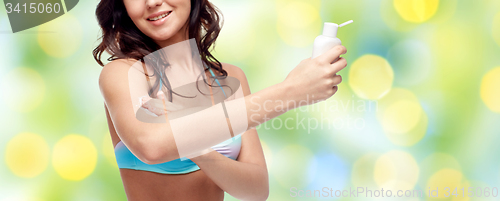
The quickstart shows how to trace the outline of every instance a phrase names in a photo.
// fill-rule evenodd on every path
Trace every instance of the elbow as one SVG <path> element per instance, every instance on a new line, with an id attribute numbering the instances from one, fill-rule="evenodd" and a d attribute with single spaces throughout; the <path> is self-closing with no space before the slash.
<path id="1" fill-rule="evenodd" d="M 259 195 L 258 200 L 267 200 L 269 196 L 269 185 L 267 182 L 264 188 L 263 186 L 262 192 Z"/>
<path id="2" fill-rule="evenodd" d="M 143 151 L 142 155 L 143 156 L 138 159 L 145 163 L 149 165 L 159 164 L 161 160 L 162 156 L 161 158 L 160 154 L 156 153 L 152 151 Z"/>
<path id="3" fill-rule="evenodd" d="M 259 194 L 255 196 L 253 200 L 260 201 L 267 200 L 269 196 L 269 187 L 268 187 L 264 189 L 259 193 Z"/>
<path id="4" fill-rule="evenodd" d="M 249 201 L 264 201 L 268 199 L 269 195 L 269 188 L 265 188 L 258 192 L 251 195 L 244 196 L 240 197 L 234 197 L 240 200 Z"/>
<path id="5" fill-rule="evenodd" d="M 162 143 L 162 141 L 157 139 L 152 139 L 148 140 L 142 140 L 140 143 L 140 153 L 138 157 L 138 159 L 145 163 L 149 165 L 152 165 L 166 162 L 175 159 L 172 153 L 177 150 L 173 150 L 169 149 L 170 145 L 169 147 L 167 143 Z"/>
<path id="6" fill-rule="evenodd" d="M 269 182 L 268 177 L 267 170 L 266 170 L 262 180 L 261 180 L 260 184 L 256 190 L 250 198 L 249 200 L 261 201 L 266 200 L 268 199 L 269 195 Z"/>
<path id="7" fill-rule="evenodd" d="M 269 184 L 267 176 L 266 177 L 257 187 L 250 191 L 246 191 L 245 195 L 237 197 L 233 196 L 234 197 L 240 200 L 251 201 L 263 201 L 268 199 L 269 195 Z"/>
<path id="8" fill-rule="evenodd" d="M 157 146 L 150 144 L 150 147 L 146 148 L 144 148 L 142 159 L 140 159 L 140 160 L 149 165 L 151 165 L 163 163 L 179 158 L 178 155 L 175 157 L 172 150 L 170 150 L 165 146 L 167 145 L 159 145 Z"/>
<path id="9" fill-rule="evenodd" d="M 269 196 L 270 191 L 269 188 L 269 182 L 267 173 L 266 171 L 266 175 L 264 180 L 261 186 L 260 186 L 261 188 L 256 195 L 254 200 L 259 200 L 259 201 L 263 200 L 267 200 Z"/>
<path id="10" fill-rule="evenodd" d="M 149 165 L 157 164 L 160 159 L 161 159 L 161 154 L 154 150 L 158 150 L 154 148 L 153 147 L 150 143 L 149 146 L 149 148 L 147 143 L 143 143 L 140 147 L 137 154 L 135 154 L 140 161 Z"/>

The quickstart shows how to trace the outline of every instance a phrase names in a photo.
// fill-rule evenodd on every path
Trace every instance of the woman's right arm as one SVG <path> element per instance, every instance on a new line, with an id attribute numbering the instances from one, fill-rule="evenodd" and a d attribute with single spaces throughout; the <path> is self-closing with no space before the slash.
<path id="1" fill-rule="evenodd" d="M 347 65 L 346 61 L 342 58 L 331 64 L 336 59 L 347 51 L 344 46 L 337 46 L 324 54 L 314 59 L 305 59 L 294 69 L 290 72 L 285 81 L 244 97 L 248 126 L 246 130 L 253 128 L 292 109 L 298 107 L 297 103 L 307 101 L 308 105 L 331 97 L 337 90 L 337 86 L 341 81 L 341 77 L 335 74 Z M 170 123 L 167 119 L 166 123 L 148 123 L 140 121 L 136 117 L 129 87 L 129 70 L 133 63 L 116 60 L 106 65 L 101 72 L 99 79 L 99 86 L 118 135 L 125 145 L 142 161 L 149 164 L 162 163 L 179 158 L 179 154 Z M 216 131 L 205 130 L 202 136 L 209 136 Z M 199 116 L 195 118 L 210 119 L 210 116 Z M 263 109 L 264 104 L 267 108 L 274 108 L 270 110 Z M 198 137 L 192 139 L 205 140 Z M 283 109 L 275 109 L 283 106 Z"/>

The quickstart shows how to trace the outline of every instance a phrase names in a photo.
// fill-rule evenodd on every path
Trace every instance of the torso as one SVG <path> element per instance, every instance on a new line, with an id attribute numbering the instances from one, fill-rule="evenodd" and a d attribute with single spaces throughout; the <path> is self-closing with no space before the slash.
<path id="1" fill-rule="evenodd" d="M 146 200 L 151 201 L 168 199 L 169 200 L 223 200 L 224 194 L 223 190 L 218 187 L 212 180 L 208 178 L 202 170 L 195 171 L 187 174 L 175 175 L 164 174 L 152 172 L 129 169 L 119 169 L 122 180 L 128 200 L 129 201 L 135 201 Z M 113 146 L 115 146 L 121 141 L 115 130 L 111 120 L 107 114 Z"/>
<path id="2" fill-rule="evenodd" d="M 219 201 L 224 199 L 224 191 L 211 180 L 201 169 L 187 174 L 181 174 L 177 175 L 169 174 L 164 174 L 153 172 L 129 169 L 119 169 L 120 173 L 127 197 L 128 201 L 139 201 L 146 200 L 150 201 L 163 200 L 184 200 L 182 201 L 196 200 Z M 119 136 L 117 134 L 107 108 L 105 104 L 105 109 L 112 142 L 114 148 L 121 141 Z M 209 76 L 208 71 L 206 76 Z"/>

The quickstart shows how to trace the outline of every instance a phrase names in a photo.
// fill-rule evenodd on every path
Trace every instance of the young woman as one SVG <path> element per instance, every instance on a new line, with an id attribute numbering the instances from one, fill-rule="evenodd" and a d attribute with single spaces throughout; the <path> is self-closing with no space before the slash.
<path id="1" fill-rule="evenodd" d="M 335 74 L 347 65 L 346 60 L 342 58 L 333 63 L 341 55 L 346 53 L 345 47 L 339 45 L 317 58 L 303 60 L 287 77 L 284 81 L 259 92 L 251 94 L 245 74 L 241 69 L 233 65 L 220 62 L 208 51 L 220 32 L 220 14 L 208 0 L 101 0 L 96 10 L 97 19 L 102 29 L 102 41 L 93 53 L 96 60 L 103 68 L 99 80 L 100 89 L 105 101 L 105 109 L 113 144 L 123 183 L 128 200 L 223 200 L 224 192 L 242 200 L 266 200 L 269 194 L 268 174 L 259 138 L 254 127 L 291 109 L 298 107 L 297 102 L 311 104 L 328 98 L 336 92 L 342 77 Z M 233 139 L 230 143 L 224 142 L 213 147 L 214 151 L 186 160 L 181 160 L 168 124 L 146 123 L 138 120 L 132 108 L 128 77 L 129 70 L 135 62 L 143 62 L 144 57 L 154 51 L 194 38 L 202 61 L 206 67 L 204 72 L 208 77 L 214 72 L 220 80 L 228 76 L 237 78 L 241 84 L 244 96 L 248 118 L 248 127 L 241 137 Z M 182 81 L 182 77 L 174 71 L 155 70 L 151 98 L 165 90 L 166 79 L 171 82 Z M 169 69 L 190 70 L 190 62 L 183 61 L 170 64 Z M 101 60 L 101 54 L 106 51 L 111 55 L 108 64 L 104 65 Z M 260 106 L 265 104 L 266 108 L 283 108 L 274 110 L 266 110 Z"/>

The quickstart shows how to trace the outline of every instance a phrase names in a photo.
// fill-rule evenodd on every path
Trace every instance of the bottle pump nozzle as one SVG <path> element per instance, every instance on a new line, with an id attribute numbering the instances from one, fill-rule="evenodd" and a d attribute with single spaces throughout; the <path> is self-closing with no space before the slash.
<path id="1" fill-rule="evenodd" d="M 337 35 L 338 28 L 349 24 L 353 22 L 353 20 L 350 20 L 346 22 L 339 25 L 335 23 L 331 23 L 327 22 L 324 24 L 323 35 L 330 37 L 334 37 L 334 39 Z"/>
<path id="2" fill-rule="evenodd" d="M 350 20 L 346 22 L 339 25 L 338 27 L 341 27 L 349 24 L 353 22 L 353 20 Z"/>

